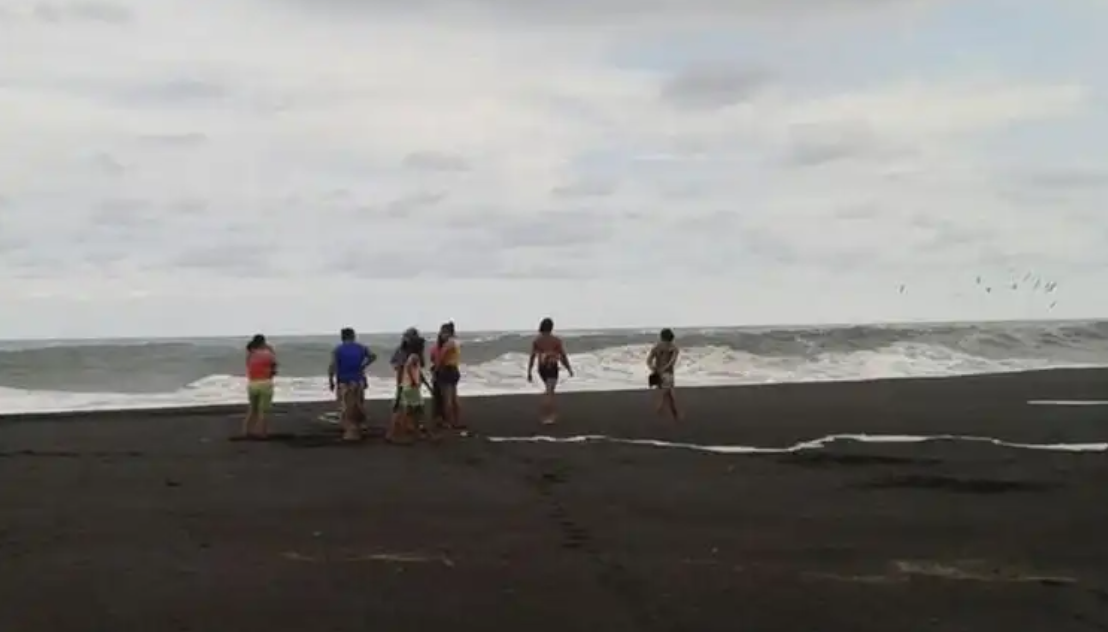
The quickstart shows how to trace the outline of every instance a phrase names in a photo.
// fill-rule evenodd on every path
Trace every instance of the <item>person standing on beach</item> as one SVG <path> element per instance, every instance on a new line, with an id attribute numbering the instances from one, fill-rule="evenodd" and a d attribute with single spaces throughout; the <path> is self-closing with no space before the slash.
<path id="1" fill-rule="evenodd" d="M 446 427 L 457 430 L 465 429 L 460 422 L 460 408 L 458 398 L 457 387 L 460 380 L 460 346 L 456 338 L 454 322 L 446 322 L 441 327 L 437 342 L 432 352 L 432 389 L 433 397 L 437 393 L 437 411 L 442 417 L 443 422 Z"/>
<path id="2" fill-rule="evenodd" d="M 264 439 L 268 437 L 268 414 L 274 398 L 274 378 L 277 372 L 277 361 L 275 352 L 262 334 L 257 334 L 247 343 L 245 360 L 247 381 L 248 411 L 243 421 L 241 435 L 244 438 Z"/>
<path id="3" fill-rule="evenodd" d="M 413 337 L 405 337 L 402 343 L 404 358 L 398 373 L 397 393 L 395 405 L 396 411 L 393 417 L 385 439 L 392 443 L 411 443 L 414 439 L 424 411 L 422 389 L 427 382 L 422 370 L 425 340 L 417 335 Z"/>
<path id="4" fill-rule="evenodd" d="M 340 425 L 343 430 L 343 441 L 355 441 L 361 439 L 361 424 L 365 418 L 364 402 L 367 383 L 366 370 L 376 358 L 370 349 L 356 340 L 356 332 L 351 328 L 342 328 L 340 335 L 341 343 L 334 348 L 328 371 L 329 387 L 331 391 L 335 392 L 340 406 Z"/>
<path id="5" fill-rule="evenodd" d="M 674 332 L 669 327 L 661 330 L 658 343 L 649 352 L 646 362 L 650 372 L 648 384 L 659 391 L 656 409 L 659 414 L 666 412 L 676 421 L 680 419 L 680 414 L 677 407 L 674 391 L 675 383 L 675 369 L 679 354 L 679 350 L 675 342 Z"/>
<path id="6" fill-rule="evenodd" d="M 533 373 L 537 362 L 539 375 L 545 388 L 540 406 L 541 423 L 548 425 L 556 422 L 557 412 L 555 398 L 555 393 L 559 377 L 559 365 L 564 367 L 569 375 L 573 377 L 573 371 L 561 339 L 553 334 L 554 324 L 552 318 L 546 317 L 540 322 L 538 335 L 533 339 L 527 374 L 528 382 L 533 382 Z"/>
<path id="7" fill-rule="evenodd" d="M 402 333 L 400 342 L 393 352 L 390 359 L 390 365 L 393 370 L 395 378 L 395 386 L 394 397 L 391 409 L 390 427 L 397 425 L 401 414 L 401 386 L 404 367 L 412 349 L 418 347 L 423 338 L 415 327 L 410 327 Z"/>

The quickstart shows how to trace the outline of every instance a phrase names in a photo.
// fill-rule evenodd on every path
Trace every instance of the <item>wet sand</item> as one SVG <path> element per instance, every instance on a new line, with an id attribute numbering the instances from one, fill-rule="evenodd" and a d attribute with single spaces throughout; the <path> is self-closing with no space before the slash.
<path id="1" fill-rule="evenodd" d="M 0 421 L 0 630 L 7 632 L 113 630 L 492 630 L 845 630 L 1087 630 L 1108 628 L 1108 454 L 1015 449 L 964 440 L 892 445 L 836 442 L 822 449 L 787 454 L 725 455 L 597 442 L 570 444 L 494 443 L 479 437 L 406 447 L 338 444 L 335 430 L 315 420 L 329 405 L 281 406 L 274 425 L 285 437 L 265 444 L 227 441 L 238 425 L 240 408 L 7 417 Z M 538 426 L 533 396 L 465 399 L 466 418 L 481 435 L 595 434 L 694 443 L 780 447 L 837 433 L 977 435 L 1024 443 L 1108 442 L 1108 407 L 1028 406 L 1031 399 L 1108 399 L 1108 371 L 1053 371 L 1003 376 L 682 390 L 689 419 L 679 427 L 653 416 L 648 391 L 563 396 L 563 422 L 552 429 Z M 376 421 L 385 418 L 384 401 L 370 411 Z"/>

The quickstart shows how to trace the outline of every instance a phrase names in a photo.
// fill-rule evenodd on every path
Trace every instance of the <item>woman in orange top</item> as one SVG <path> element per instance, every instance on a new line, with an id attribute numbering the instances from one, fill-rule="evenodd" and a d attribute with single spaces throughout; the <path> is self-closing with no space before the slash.
<path id="1" fill-rule="evenodd" d="M 440 329 L 438 343 L 433 350 L 432 357 L 435 402 L 444 424 L 448 428 L 465 431 L 465 427 L 460 418 L 460 407 L 457 388 L 460 380 L 460 345 L 456 337 L 455 325 L 452 321 L 443 324 Z"/>
<path id="2" fill-rule="evenodd" d="M 268 439 L 268 422 L 267 415 L 272 405 L 274 394 L 274 384 L 273 379 L 277 372 L 276 354 L 263 335 L 257 333 L 246 346 L 246 368 L 248 403 L 248 411 L 242 425 L 242 437 L 247 438 Z"/>

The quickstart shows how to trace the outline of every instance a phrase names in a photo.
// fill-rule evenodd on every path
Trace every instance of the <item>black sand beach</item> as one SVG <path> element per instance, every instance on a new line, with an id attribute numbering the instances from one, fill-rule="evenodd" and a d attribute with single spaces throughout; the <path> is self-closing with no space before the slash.
<path id="1" fill-rule="evenodd" d="M 287 438 L 261 444 L 227 441 L 239 423 L 240 408 L 8 417 L 0 421 L 0 630 L 6 632 L 120 630 L 344 631 L 385 630 L 833 631 L 1006 630 L 1061 632 L 1108 629 L 1108 454 L 1019 450 L 978 442 L 942 441 L 914 444 L 835 443 L 823 449 L 791 454 L 725 455 L 608 443 L 564 444 L 493 443 L 477 437 L 406 447 L 335 444 L 335 430 L 313 421 L 326 405 L 281 406 L 275 425 Z M 678 427 L 653 416 L 648 391 L 562 396 L 564 422 L 551 430 L 535 424 L 535 397 L 465 399 L 466 420 L 482 435 L 593 434 L 696 443 L 778 447 L 838 433 L 977 435 L 1024 443 L 1108 442 L 1108 407 L 1029 407 L 1028 399 L 1108 399 L 1108 371 L 1053 371 L 963 378 L 682 390 L 688 420 Z M 386 415 L 382 402 L 371 411 L 377 421 Z"/>

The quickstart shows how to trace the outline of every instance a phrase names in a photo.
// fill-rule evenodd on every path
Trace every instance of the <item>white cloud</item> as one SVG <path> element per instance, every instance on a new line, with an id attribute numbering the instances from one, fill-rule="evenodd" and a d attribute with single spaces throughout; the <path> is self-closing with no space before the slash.
<path id="1" fill-rule="evenodd" d="M 687 322 L 1000 317 L 1045 316 L 1035 305 L 957 299 L 945 289 L 977 268 L 1001 273 L 1012 265 L 1068 272 L 1103 258 L 1105 236 L 1087 227 L 1098 189 L 1073 179 L 1103 168 L 1084 164 L 1015 178 L 981 147 L 981 139 L 1090 112 L 1093 80 L 1024 78 L 1018 70 L 924 75 L 908 65 L 891 76 L 808 86 L 764 54 L 732 52 L 699 62 L 618 64 L 612 51 L 641 49 L 657 60 L 657 47 L 743 27 L 788 38 L 804 27 L 829 45 L 862 29 L 899 28 L 942 3 L 840 1 L 828 10 L 797 2 L 663 2 L 641 5 L 621 29 L 611 28 L 633 5 L 620 1 L 559 4 L 562 21 L 532 19 L 553 5 L 487 2 L 403 5 L 346 0 L 202 3 L 121 1 L 11 4 L 0 24 L 0 200 L 0 288 L 5 296 L 6 336 L 240 331 L 257 329 L 251 318 L 278 329 L 333 329 L 329 307 L 345 278 L 353 289 L 353 309 L 373 310 L 382 328 L 400 327 L 420 313 L 464 311 L 477 326 L 528 325 L 544 301 L 539 279 L 550 279 L 582 324 L 646 323 L 659 319 Z M 219 315 L 252 287 L 285 309 Z M 885 294 L 905 278 L 934 289 L 917 303 Z M 73 322 L 48 317 L 68 301 L 96 317 Z M 1037 201 L 1066 189 L 1066 205 L 1048 214 Z M 740 288 L 744 299 L 720 298 L 720 288 Z M 805 299 L 817 291 L 829 292 L 822 308 Z M 658 308 L 660 287 L 680 296 Z M 1071 309 L 1087 313 L 1100 304 L 1086 301 Z M 445 282 L 458 295 L 448 300 L 438 289 Z"/>

